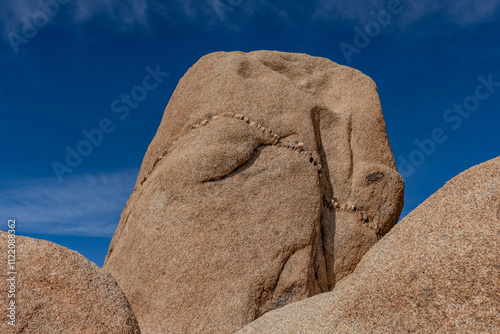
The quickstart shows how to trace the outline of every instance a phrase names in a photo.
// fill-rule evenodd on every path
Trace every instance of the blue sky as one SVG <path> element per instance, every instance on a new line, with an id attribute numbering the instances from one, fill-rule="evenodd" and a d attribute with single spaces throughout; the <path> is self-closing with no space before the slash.
<path id="1" fill-rule="evenodd" d="M 102 265 L 110 239 L 119 220 L 119 215 L 131 192 L 145 152 L 156 131 L 173 90 L 186 70 L 205 54 L 217 51 L 250 51 L 264 49 L 305 53 L 326 58 L 361 70 L 377 83 L 393 153 L 406 182 L 404 216 L 461 171 L 499 155 L 500 49 L 500 0 L 416 1 L 402 0 L 330 1 L 197 0 L 188 1 L 116 0 L 0 1 L 0 74 L 0 205 L 1 229 L 6 230 L 8 218 L 17 218 L 17 233 L 53 241 L 80 252 L 98 265 Z M 70 159 L 71 167 L 65 162 L 69 149 L 82 151 L 86 156 Z M 77 145 L 88 137 L 93 138 L 92 146 Z M 59 179 L 54 169 L 55 162 L 68 167 L 59 170 Z"/>

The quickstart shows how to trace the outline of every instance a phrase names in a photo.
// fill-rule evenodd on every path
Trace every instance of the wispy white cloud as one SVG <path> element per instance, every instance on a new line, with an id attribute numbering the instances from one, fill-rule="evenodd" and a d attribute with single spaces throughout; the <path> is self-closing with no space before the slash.
<path id="1" fill-rule="evenodd" d="M 500 6 L 500 0 L 443 0 L 439 1 L 429 0 L 399 0 L 405 9 L 398 20 L 398 25 L 405 25 L 414 23 L 423 18 L 437 13 L 441 14 L 442 19 L 452 24 L 464 26 L 495 18 Z M 315 17 L 324 17 L 348 20 L 359 22 L 365 22 L 371 19 L 370 11 L 377 11 L 386 8 L 390 0 L 353 0 L 349 1 L 335 0 L 319 0 L 317 9 L 315 13 Z"/>
<path id="2" fill-rule="evenodd" d="M 149 11 L 152 0 L 70 0 L 66 3 L 61 0 L 62 4 L 55 0 L 43 0 L 39 1 L 27 0 L 18 0 L 14 1 L 1 1 L 0 11 L 1 25 L 3 30 L 8 33 L 11 32 L 18 33 L 25 24 L 26 19 L 33 23 L 33 18 L 40 14 L 45 15 L 49 18 L 49 22 L 53 20 L 59 13 L 63 12 L 70 17 L 72 24 L 81 24 L 96 17 L 102 17 L 106 19 L 116 28 L 122 30 L 128 30 L 132 28 L 139 27 L 147 28 L 149 24 Z"/>
<path id="3" fill-rule="evenodd" d="M 374 18 L 369 14 L 387 7 L 387 3 L 393 0 L 313 0 L 309 2 L 293 2 L 282 0 L 273 1 L 265 0 L 172 0 L 168 1 L 152 0 L 66 0 L 67 4 L 59 4 L 58 13 L 51 16 L 48 21 L 53 24 L 57 14 L 64 12 L 65 19 L 56 24 L 70 24 L 78 27 L 96 18 L 102 19 L 111 29 L 123 32 L 140 30 L 152 32 L 157 19 L 174 24 L 182 23 L 202 25 L 208 29 L 212 26 L 222 25 L 229 30 L 239 30 L 244 27 L 256 16 L 270 16 L 284 25 L 296 25 L 298 21 L 324 19 L 332 20 L 341 24 L 363 24 Z M 393 29 L 401 29 L 415 23 L 426 17 L 437 14 L 436 18 L 452 25 L 466 27 L 484 21 L 492 20 L 498 16 L 500 5 L 500 0 L 400 0 L 405 9 L 394 22 Z M 43 12 L 42 3 L 58 3 L 57 0 L 22 0 L 10 1 L 0 0 L 0 32 L 6 40 L 10 33 L 20 34 L 26 20 L 33 20 L 34 16 Z"/>
<path id="4" fill-rule="evenodd" d="M 148 12 L 150 4 L 148 0 L 126 0 L 122 1 L 114 0 L 87 0 L 83 1 L 74 1 L 74 5 L 70 7 L 69 11 L 73 17 L 74 23 L 79 24 L 83 23 L 97 16 L 101 16 L 111 21 L 118 29 L 127 30 L 136 27 L 149 27 L 149 17 Z"/>
<path id="5" fill-rule="evenodd" d="M 120 30 L 130 30 L 138 28 L 149 30 L 151 26 L 151 19 L 155 14 L 165 18 L 176 19 L 183 18 L 210 24 L 220 21 L 212 0 L 172 0 L 167 2 L 156 0 L 70 0 L 66 3 L 60 4 L 55 0 L 44 0 L 38 1 L 30 0 L 0 1 L 0 26 L 4 33 L 15 32 L 17 35 L 27 19 L 33 22 L 33 17 L 41 13 L 47 13 L 47 7 L 39 3 L 51 3 L 49 21 L 55 18 L 61 11 L 71 18 L 71 24 L 79 25 L 97 17 L 107 19 L 114 28 Z M 227 4 L 227 0 L 219 0 Z M 54 11 L 56 5 L 58 9 Z"/>
<path id="6" fill-rule="evenodd" d="M 0 190 L 0 217 L 5 220 L 5 226 L 0 226 L 0 229 L 5 230 L 8 217 L 17 219 L 18 232 L 33 233 L 96 236 L 108 237 L 112 236 L 116 228 L 120 214 L 134 186 L 138 171 L 134 169 L 114 173 L 68 177 L 61 183 L 55 178 L 30 179 L 2 184 Z"/>
<path id="7" fill-rule="evenodd" d="M 473 24 L 478 22 L 495 18 L 498 10 L 500 7 L 500 0 L 457 0 L 453 1 L 447 1 L 446 11 L 450 21 L 455 22 L 462 25 Z"/>
<path id="8" fill-rule="evenodd" d="M 4 2 L 2 2 L 0 8 L 0 21 L 3 29 L 8 32 L 15 32 L 22 23 L 22 19 L 25 17 L 32 17 L 35 12 L 40 9 L 35 1 L 23 0 Z"/>
<path id="9" fill-rule="evenodd" d="M 245 24 L 249 17 L 257 13 L 269 13 L 285 23 L 292 22 L 297 6 L 307 6 L 303 3 L 298 3 L 280 1 L 274 2 L 263 0 L 172 0 L 167 2 L 156 0 L 69 0 L 68 4 L 59 4 L 59 12 L 64 11 L 71 19 L 72 24 L 82 24 L 96 17 L 101 17 L 108 20 L 113 27 L 120 30 L 129 30 L 139 28 L 149 30 L 151 26 L 151 18 L 156 15 L 171 20 L 187 19 L 200 24 L 211 25 L 221 23 L 228 25 Z M 406 9 L 398 20 L 398 25 L 411 24 L 429 15 L 440 13 L 445 21 L 458 25 L 468 25 L 494 18 L 500 7 L 500 0 L 400 0 Z M 301 15 L 308 15 L 312 18 L 331 18 L 342 21 L 350 21 L 363 22 L 371 18 L 370 11 L 382 9 L 387 6 L 388 0 L 315 0 L 311 3 L 307 3 L 308 11 L 301 11 Z M 18 31 L 23 24 L 23 18 L 32 18 L 37 13 L 43 10 L 39 1 L 30 0 L 0 1 L 0 24 L 5 33 Z M 221 20 L 221 13 L 216 8 L 215 3 L 223 3 L 225 14 L 230 14 L 236 8 L 245 15 L 231 22 Z M 46 4 L 50 0 L 41 0 Z"/>

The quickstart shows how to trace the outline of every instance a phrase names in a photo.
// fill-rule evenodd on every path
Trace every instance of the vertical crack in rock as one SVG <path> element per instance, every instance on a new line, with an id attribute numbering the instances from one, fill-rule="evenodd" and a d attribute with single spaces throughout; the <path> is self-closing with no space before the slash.
<path id="1" fill-rule="evenodd" d="M 326 111 L 323 107 L 317 106 L 311 110 L 311 117 L 315 133 L 316 145 L 317 145 L 316 149 L 319 155 L 322 167 L 322 173 L 319 178 L 321 197 L 321 204 L 320 219 L 319 223 L 321 232 L 318 241 L 322 241 L 320 245 L 323 255 L 321 261 L 324 263 L 317 263 L 316 266 L 320 269 L 322 265 L 324 268 L 326 277 L 320 277 L 319 282 L 326 282 L 327 286 L 320 283 L 322 292 L 330 290 L 334 287 L 328 284 L 328 277 L 334 277 L 333 247 L 327 247 L 329 246 L 333 246 L 333 240 L 335 233 L 335 212 L 331 211 L 329 207 L 324 205 L 326 199 L 326 204 L 332 201 L 334 197 L 332 182 L 331 183 L 328 161 L 323 146 L 321 132 L 321 113 Z"/>
<path id="2" fill-rule="evenodd" d="M 350 157 L 349 173 L 348 177 L 350 181 L 351 186 L 350 188 L 352 191 L 353 185 L 354 163 L 354 156 L 352 144 L 352 135 L 353 131 L 352 124 L 352 115 L 349 115 L 348 118 L 348 146 Z M 352 194 L 349 194 L 349 198 L 350 196 Z"/>
<path id="3" fill-rule="evenodd" d="M 354 272 L 348 276 L 331 292 L 307 299 L 285 309 L 268 314 L 243 328 L 238 334 L 287 333 L 432 333 L 440 332 L 457 333 L 499 333 L 500 271 L 498 249 L 500 238 L 500 223 L 492 210 L 500 207 L 500 156 L 467 170 L 456 176 L 397 224 L 399 226 L 366 253 Z"/>
<path id="4" fill-rule="evenodd" d="M 370 78 L 355 70 L 334 63 L 326 59 L 294 54 L 260 51 L 255 53 L 221 52 L 205 56 L 191 68 L 181 80 L 166 109 L 159 128 L 145 155 L 136 186 L 114 236 L 104 266 L 115 278 L 130 299 L 144 333 L 183 332 L 231 333 L 268 311 L 332 289 L 336 282 L 350 273 L 367 250 L 376 242 L 375 233 L 378 225 L 385 234 L 397 219 L 402 184 L 399 180 L 386 134 L 376 86 Z"/>

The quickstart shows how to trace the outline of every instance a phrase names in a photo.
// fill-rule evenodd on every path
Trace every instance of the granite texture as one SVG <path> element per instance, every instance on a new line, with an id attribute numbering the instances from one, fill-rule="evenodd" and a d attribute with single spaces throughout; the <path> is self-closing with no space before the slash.
<path id="1" fill-rule="evenodd" d="M 333 291 L 319 295 L 268 313 L 236 333 L 240 334 L 261 333 L 468 333 L 500 333 L 500 161 L 499 157 L 469 169 L 455 177 L 400 222 L 378 243 L 367 252 L 353 273 L 338 284 Z"/>
<path id="2" fill-rule="evenodd" d="M 14 275 L 7 275 L 7 270 L 0 271 L 0 278 L 3 287 L 0 302 L 0 333 L 67 334 L 79 333 L 84 334 L 140 334 L 138 324 L 125 296 L 112 276 L 76 252 L 48 241 L 17 236 L 15 254 L 16 258 L 15 267 L 16 274 L 15 293 L 16 311 L 15 326 L 8 325 L 7 310 L 12 299 L 8 298 L 10 288 L 7 279 Z M 0 250 L 3 263 L 7 264 L 8 233 L 0 231 Z"/>
<path id="3" fill-rule="evenodd" d="M 129 299 L 143 333 L 183 332 L 231 333 L 269 311 L 331 289 L 344 277 L 352 272 L 365 252 L 396 223 L 403 205 L 403 180 L 397 172 L 387 136 L 376 85 L 371 79 L 357 70 L 336 64 L 326 59 L 299 54 L 260 51 L 247 54 L 240 52 L 210 54 L 199 60 L 180 81 L 166 109 L 158 130 L 146 153 L 135 188 L 124 209 L 103 268 L 112 274 Z"/>

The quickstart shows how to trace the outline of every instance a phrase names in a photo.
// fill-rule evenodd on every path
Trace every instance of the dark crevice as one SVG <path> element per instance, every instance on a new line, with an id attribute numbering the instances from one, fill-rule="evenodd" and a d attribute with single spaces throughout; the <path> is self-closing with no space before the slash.
<path id="1" fill-rule="evenodd" d="M 202 181 L 203 183 L 221 181 L 239 174 L 251 167 L 255 162 L 257 160 L 261 153 L 262 148 L 270 145 L 261 144 L 254 148 L 254 149 L 249 159 L 243 162 L 228 173 L 220 177 L 208 179 Z"/>
<path id="2" fill-rule="evenodd" d="M 229 112 L 224 112 L 219 115 L 216 115 L 208 119 L 203 120 L 200 124 L 195 124 L 191 127 L 191 131 L 207 125 L 216 120 L 226 117 L 238 119 L 261 131 L 264 137 L 265 138 L 270 139 L 268 145 L 274 145 L 283 146 L 290 149 L 299 151 L 299 153 L 308 154 L 313 153 L 307 151 L 292 144 L 284 143 L 282 140 L 289 136 L 296 134 L 297 133 L 290 133 L 282 137 L 278 136 L 275 132 L 253 121 L 241 114 L 236 114 Z M 165 149 L 161 155 L 154 161 L 151 169 L 147 176 L 146 176 L 141 180 L 140 185 L 144 183 L 153 172 L 156 167 L 167 154 L 169 149 Z M 318 170 L 321 174 L 321 165 L 313 158 L 311 162 Z M 170 146 L 170 150 L 175 145 L 178 140 L 188 134 L 190 130 L 186 134 L 179 136 Z M 203 181 L 206 182 L 217 180 L 215 179 Z M 245 161 L 241 164 L 247 163 Z"/>
<path id="3" fill-rule="evenodd" d="M 353 133 L 352 124 L 352 117 L 353 116 L 349 115 L 348 120 L 348 145 L 350 157 L 350 161 L 348 178 L 349 178 L 351 185 L 351 190 L 352 188 L 352 183 L 354 168 L 354 161 L 352 146 L 352 131 Z"/>
<path id="4" fill-rule="evenodd" d="M 329 283 L 335 280 L 327 279 L 330 277 L 334 277 L 334 273 L 330 268 L 334 268 L 334 264 L 329 262 L 334 261 L 333 256 L 328 256 L 333 254 L 333 249 L 330 253 L 327 248 L 327 244 L 333 244 L 333 240 L 336 226 L 335 217 L 335 211 L 324 210 L 323 198 L 330 202 L 332 200 L 334 195 L 332 186 L 327 158 L 322 144 L 321 127 L 321 113 L 326 111 L 324 107 L 318 106 L 311 110 L 311 115 L 313 123 L 313 127 L 315 131 L 316 147 L 321 163 L 322 169 L 319 179 L 321 201 L 320 220 L 320 226 L 321 236 L 318 236 L 318 246 L 322 248 L 326 276 L 326 280 L 328 283 L 327 289 L 331 290 L 334 286 Z M 324 290 L 325 286 L 320 288 Z"/>
<path id="5" fill-rule="evenodd" d="M 287 134 L 281 137 L 281 140 L 287 139 L 289 137 L 295 135 L 299 135 L 295 132 L 293 132 L 288 134 Z"/>

